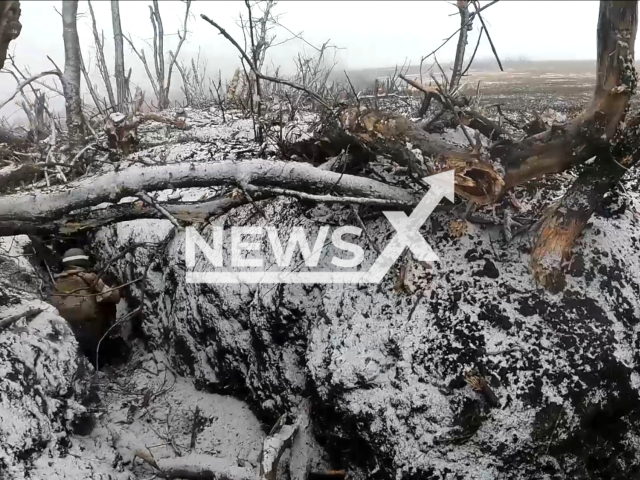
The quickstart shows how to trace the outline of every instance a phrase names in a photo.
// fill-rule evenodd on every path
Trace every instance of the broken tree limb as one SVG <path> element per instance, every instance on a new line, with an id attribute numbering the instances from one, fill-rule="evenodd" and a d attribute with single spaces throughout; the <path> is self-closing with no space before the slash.
<path id="1" fill-rule="evenodd" d="M 466 68 L 462 71 L 461 77 L 464 77 L 467 73 L 471 67 L 475 58 L 478 49 L 481 41 L 484 30 L 484 26 L 482 26 L 478 35 L 478 37 L 477 42 L 471 57 L 468 63 Z"/>
<path id="2" fill-rule="evenodd" d="M 637 2 L 623 2 L 601 1 L 598 24 L 598 48 L 597 79 L 594 100 L 590 106 L 574 124 L 585 125 L 591 120 L 595 131 L 602 133 L 600 148 L 590 150 L 596 156 L 594 170 L 588 169 L 581 173 L 557 206 L 545 217 L 538 232 L 530 263 L 535 280 L 545 288 L 557 292 L 565 287 L 565 272 L 571 257 L 572 248 L 594 210 L 601 202 L 605 194 L 616 185 L 629 167 L 637 162 L 639 146 L 637 145 L 640 121 L 637 116 L 630 120 L 626 126 L 623 122 L 631 95 L 635 93 L 638 79 L 634 64 L 634 50 L 638 19 Z"/>
<path id="3" fill-rule="evenodd" d="M 195 454 L 190 454 L 185 456 L 173 458 L 156 459 L 151 455 L 144 451 L 138 451 L 135 456 L 142 459 L 146 463 L 154 468 L 156 476 L 160 478 L 167 479 L 210 480 L 252 480 L 256 477 L 253 471 L 243 467 L 239 467 L 236 462 L 226 458 L 214 457 L 209 455 Z"/>
<path id="4" fill-rule="evenodd" d="M 556 206 L 544 217 L 536 235 L 530 263 L 535 280 L 546 289 L 556 293 L 564 289 L 566 282 L 565 274 L 572 260 L 572 249 L 594 211 L 602 202 L 606 194 L 617 185 L 624 175 L 640 161 L 640 115 L 630 119 L 623 135 L 618 140 L 613 154 L 606 153 L 595 158 L 590 166 L 586 166 Z"/>
<path id="5" fill-rule="evenodd" d="M 437 173 L 455 168 L 455 183 L 456 193 L 481 205 L 492 204 L 500 197 L 504 188 L 504 183 L 501 177 L 490 163 L 481 161 L 471 153 L 453 147 L 421 129 L 419 125 L 412 122 L 403 116 L 364 109 L 352 108 L 342 113 L 342 120 L 345 130 L 375 152 L 388 155 L 396 162 L 423 176 L 428 173 L 426 165 L 416 164 L 415 155 L 410 155 L 406 145 L 410 143 L 414 149 L 419 149 L 423 156 L 431 159 Z"/>
<path id="6" fill-rule="evenodd" d="M 458 112 L 455 107 L 450 97 L 442 87 L 433 74 L 432 73 L 431 77 L 436 84 L 447 107 L 451 110 L 455 117 L 461 129 L 468 141 L 471 147 L 473 148 L 474 144 L 458 114 Z"/>
<path id="7" fill-rule="evenodd" d="M 45 76 L 51 75 L 55 75 L 61 77 L 60 72 L 55 70 L 48 71 L 42 72 L 27 79 L 19 83 L 12 95 L 0 104 L 0 109 L 1 109 L 14 99 L 18 93 L 22 92 L 23 88 L 28 85 L 37 80 Z"/>
<path id="8" fill-rule="evenodd" d="M 141 201 L 137 201 L 109 206 L 97 209 L 86 209 L 64 216 L 57 220 L 43 222 L 38 220 L 0 221 L 0 236 L 9 236 L 18 232 L 31 235 L 43 235 L 58 234 L 69 235 L 94 229 L 114 223 L 145 218 L 160 219 L 167 218 L 156 209 Z M 212 216 L 220 215 L 247 202 L 247 200 L 224 195 L 207 201 L 171 204 L 162 204 L 163 208 L 176 218 L 187 223 L 202 223 Z"/>
<path id="9" fill-rule="evenodd" d="M 151 197 L 145 192 L 141 191 L 136 194 L 136 196 L 157 210 L 165 217 L 180 231 L 185 230 L 176 219 L 169 211 L 159 204 Z"/>
<path id="10" fill-rule="evenodd" d="M 458 113 L 463 124 L 478 131 L 483 135 L 493 141 L 510 138 L 509 133 L 503 128 L 496 123 L 486 117 L 471 109 L 465 109 Z"/>
<path id="11" fill-rule="evenodd" d="M 498 55 L 495 47 L 485 23 L 483 17 L 482 19 L 481 10 L 482 10 L 479 6 L 479 2 L 474 1 L 474 6 L 476 10 L 476 13 L 481 23 L 491 47 L 493 53 L 496 59 L 498 64 L 501 71 L 504 71 L 502 64 Z M 482 34 L 482 31 L 479 33 Z M 475 51 L 474 54 L 475 57 Z M 476 49 L 477 51 L 477 46 Z"/>
<path id="12" fill-rule="evenodd" d="M 298 421 L 291 425 L 285 425 L 283 417 L 281 417 L 263 443 L 263 448 L 260 461 L 260 480 L 276 480 L 279 460 L 286 449 L 291 447 L 294 437 L 298 429 L 299 425 Z"/>
<path id="13" fill-rule="evenodd" d="M 443 47 L 463 28 L 467 27 L 473 20 L 475 15 L 474 11 L 469 17 L 467 23 L 463 25 L 454 32 L 446 39 L 445 39 L 443 43 L 430 53 L 425 56 L 421 58 L 421 66 L 424 60 L 434 55 Z M 480 8 L 479 12 L 481 12 L 493 5 L 497 3 L 500 0 L 494 0 Z"/>
<path id="14" fill-rule="evenodd" d="M 329 171 L 324 171 L 307 164 L 288 162 L 260 160 L 233 162 L 176 164 L 153 166 L 137 166 L 71 182 L 62 187 L 45 189 L 0 196 L 0 221 L 6 225 L 16 221 L 49 221 L 58 220 L 71 211 L 107 202 L 114 202 L 143 190 L 148 192 L 170 188 L 181 188 L 249 184 L 259 187 L 283 188 L 305 192 L 323 194 L 330 191 L 338 195 L 390 200 L 400 205 L 410 206 L 416 204 L 416 196 L 409 191 L 366 178 Z"/>

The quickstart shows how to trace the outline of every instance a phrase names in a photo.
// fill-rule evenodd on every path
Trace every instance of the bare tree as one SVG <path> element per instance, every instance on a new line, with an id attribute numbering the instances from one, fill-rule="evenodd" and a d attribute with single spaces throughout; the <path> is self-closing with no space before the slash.
<path id="1" fill-rule="evenodd" d="M 85 129 L 85 123 L 82 111 L 82 103 L 80 93 L 81 57 L 76 18 L 78 4 L 77 0 L 64 0 L 62 7 L 63 33 L 65 56 L 65 63 L 63 88 L 66 106 L 66 121 L 70 147 L 74 150 L 84 143 Z"/>
<path id="2" fill-rule="evenodd" d="M 153 43 L 153 58 L 155 70 L 155 76 L 151 73 L 143 48 L 139 52 L 134 45 L 130 35 L 128 37 L 124 37 L 143 64 L 157 99 L 159 109 L 166 109 L 169 105 L 169 94 L 171 83 L 171 77 L 173 68 L 177 61 L 178 55 L 187 35 L 187 26 L 190 10 L 191 0 L 186 1 L 186 7 L 182 30 L 177 32 L 179 40 L 175 53 L 169 50 L 169 60 L 168 69 L 165 70 L 164 37 L 164 30 L 158 2 L 154 0 L 152 6 L 149 6 L 150 12 L 150 19 L 154 30 Z"/>
<path id="3" fill-rule="evenodd" d="M 460 31 L 453 68 L 451 75 L 449 90 L 454 91 L 460 83 L 466 47 L 468 40 L 468 32 L 472 27 L 472 23 L 470 22 L 469 1 L 467 0 L 457 0 L 457 6 L 460 17 Z"/>
<path id="4" fill-rule="evenodd" d="M 125 70 L 123 48 L 123 36 L 120 19 L 119 4 L 119 0 L 111 0 L 112 22 L 114 35 L 115 57 L 115 71 L 117 99 L 117 103 L 116 107 L 119 112 L 124 112 L 126 109 L 126 105 L 128 98 L 128 83 L 125 74 Z"/>
<path id="5" fill-rule="evenodd" d="M 92 22 L 92 28 L 94 39 L 96 55 L 96 60 L 109 100 L 109 105 L 112 110 L 116 109 L 116 100 L 114 95 L 110 77 L 104 54 L 104 33 L 100 34 L 98 31 L 94 13 L 91 2 L 92 1 L 88 0 L 89 9 Z M 88 79 L 86 83 L 90 83 Z"/>
<path id="6" fill-rule="evenodd" d="M 266 52 L 272 44 L 275 36 L 268 37 L 268 33 L 274 22 L 272 11 L 277 2 L 273 0 L 264 0 L 256 2 L 252 6 L 249 0 L 245 0 L 245 5 L 247 9 L 247 18 L 246 22 L 240 15 L 240 25 L 242 28 L 245 41 L 245 51 L 249 51 L 254 68 L 261 73 L 266 56 Z M 246 78 L 249 89 L 249 103 L 253 118 L 256 141 L 263 142 L 263 129 L 261 123 L 254 120 L 261 118 L 263 101 L 260 77 L 251 70 L 245 71 Z M 262 16 L 258 18 L 254 18 L 252 10 L 253 6 L 259 7 L 263 7 L 261 11 Z"/>

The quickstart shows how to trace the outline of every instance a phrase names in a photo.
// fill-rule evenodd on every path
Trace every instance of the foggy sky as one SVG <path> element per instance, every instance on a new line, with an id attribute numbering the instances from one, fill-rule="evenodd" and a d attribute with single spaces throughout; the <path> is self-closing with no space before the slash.
<path id="1" fill-rule="evenodd" d="M 430 52 L 459 27 L 459 17 L 454 2 L 438 1 L 355 1 L 283 1 L 274 8 L 283 24 L 313 44 L 319 45 L 330 38 L 331 44 L 343 48 L 337 52 L 338 69 L 381 68 L 403 63 L 406 59 L 416 66 L 421 56 Z M 501 59 L 557 60 L 566 59 L 596 59 L 596 31 L 599 1 L 524 1 L 502 0 L 482 13 Z M 245 10 L 243 1 L 198 1 L 192 3 L 192 15 L 189 21 L 189 36 L 180 53 L 180 59 L 187 62 L 201 51 L 201 58 L 208 62 L 208 72 L 222 71 L 223 79 L 230 77 L 239 63 L 237 51 L 207 23 L 199 17 L 202 12 L 219 23 L 242 44 L 242 36 L 235 22 Z M 50 55 L 62 69 L 64 62 L 61 19 L 54 7 L 60 11 L 62 2 L 25 1 L 21 3 L 23 31 L 10 48 L 20 66 L 28 66 L 33 74 L 52 68 L 45 55 Z M 123 32 L 131 35 L 138 48 L 144 48 L 149 61 L 152 53 L 143 40 L 151 41 L 153 32 L 149 19 L 148 1 L 120 1 L 120 9 Z M 165 52 L 175 48 L 178 41 L 176 33 L 184 15 L 184 2 L 163 0 L 160 4 L 165 33 L 173 35 L 165 39 Z M 100 84 L 95 66 L 93 42 L 87 3 L 80 1 L 78 27 L 85 64 L 90 65 L 95 81 Z M 298 39 L 273 48 L 267 56 L 267 66 L 281 66 L 285 71 L 291 71 L 293 56 L 300 50 L 310 48 Z M 104 30 L 108 66 L 113 74 L 113 37 L 111 23 L 110 2 L 98 1 L 93 3 L 99 28 Z M 142 65 L 125 42 L 125 68 L 133 67 L 132 83 L 152 93 Z M 0 78 L 1 97 L 6 98 L 13 89 L 16 81 L 4 73 Z M 455 50 L 455 38 L 438 53 L 438 59 L 444 61 L 452 60 Z M 485 37 L 482 42 L 476 58 L 488 58 L 493 55 Z M 181 81 L 178 73 L 174 68 L 171 97 L 178 97 Z M 480 28 L 479 21 L 474 21 L 474 30 L 470 33 L 468 49 L 472 50 Z M 276 31 L 276 43 L 292 36 L 282 29 Z M 13 108 L 7 105 L 2 113 L 6 115 Z"/>

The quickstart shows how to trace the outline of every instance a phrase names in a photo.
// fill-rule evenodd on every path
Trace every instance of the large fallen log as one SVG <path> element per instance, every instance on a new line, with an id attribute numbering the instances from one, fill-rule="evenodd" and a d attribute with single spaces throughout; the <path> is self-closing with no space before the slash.
<path id="1" fill-rule="evenodd" d="M 308 195 L 316 192 L 325 196 L 330 193 L 337 198 L 342 196 L 355 201 L 360 198 L 388 206 L 405 207 L 415 205 L 418 199 L 412 192 L 366 178 L 319 169 L 304 163 L 257 160 L 234 162 L 174 164 L 158 166 L 137 166 L 92 177 L 83 178 L 60 186 L 0 196 L 0 223 L 2 234 L 13 235 L 24 233 L 33 233 L 32 228 L 38 223 L 56 222 L 72 211 L 135 195 L 141 191 L 155 191 L 165 189 L 233 185 L 245 188 L 285 189 L 289 191 L 297 191 Z M 128 210 L 130 216 L 136 211 Z"/>
<path id="2" fill-rule="evenodd" d="M 157 209 L 141 201 L 131 202 L 107 206 L 103 208 L 89 208 L 65 215 L 58 219 L 44 222 L 37 219 L 31 219 L 4 221 L 0 219 L 0 237 L 13 235 L 17 232 L 29 235 L 45 235 L 56 234 L 69 235 L 84 232 L 115 223 L 138 219 L 162 219 L 167 217 Z M 162 208 L 175 218 L 186 223 L 202 223 L 207 221 L 210 217 L 222 214 L 249 201 L 244 195 L 236 196 L 229 194 L 198 202 L 170 203 L 161 203 Z"/>
<path id="3" fill-rule="evenodd" d="M 193 453 L 182 457 L 156 459 L 150 454 L 145 451 L 137 451 L 135 457 L 140 458 L 149 465 L 154 468 L 155 475 L 160 478 L 167 479 L 212 480 L 248 480 L 255 477 L 250 469 L 239 467 L 237 463 L 225 458 Z"/>

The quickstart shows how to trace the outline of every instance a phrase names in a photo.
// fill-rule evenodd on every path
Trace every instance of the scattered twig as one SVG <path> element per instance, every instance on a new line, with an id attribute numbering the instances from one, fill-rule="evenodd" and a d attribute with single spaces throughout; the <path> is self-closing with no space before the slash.
<path id="1" fill-rule="evenodd" d="M 559 421 L 564 411 L 564 404 L 563 404 L 561 409 L 555 422 L 554 427 L 548 442 L 546 450 L 546 453 L 548 453 L 550 447 L 552 442 L 553 438 L 555 435 Z"/>
<path id="2" fill-rule="evenodd" d="M 381 254 L 381 250 L 377 244 L 373 240 L 368 233 L 365 225 L 361 218 L 355 205 L 351 204 L 350 206 L 352 211 L 356 218 L 358 224 L 362 230 L 367 241 L 378 254 L 379 255 Z"/>
<path id="3" fill-rule="evenodd" d="M 292 196 L 301 200 L 317 202 L 332 203 L 348 203 L 362 205 L 387 206 L 407 206 L 407 204 L 391 200 L 373 198 L 351 197 L 343 197 L 328 195 L 320 195 L 310 194 L 293 190 L 284 189 L 276 187 L 256 187 L 252 185 L 246 185 L 244 189 L 251 192 L 264 193 L 268 193 L 278 195 Z"/>
<path id="4" fill-rule="evenodd" d="M 160 205 L 151 197 L 144 191 L 141 191 L 136 194 L 136 196 L 156 209 L 168 219 L 179 231 L 184 229 L 173 215 L 170 214 L 165 208 Z"/>

